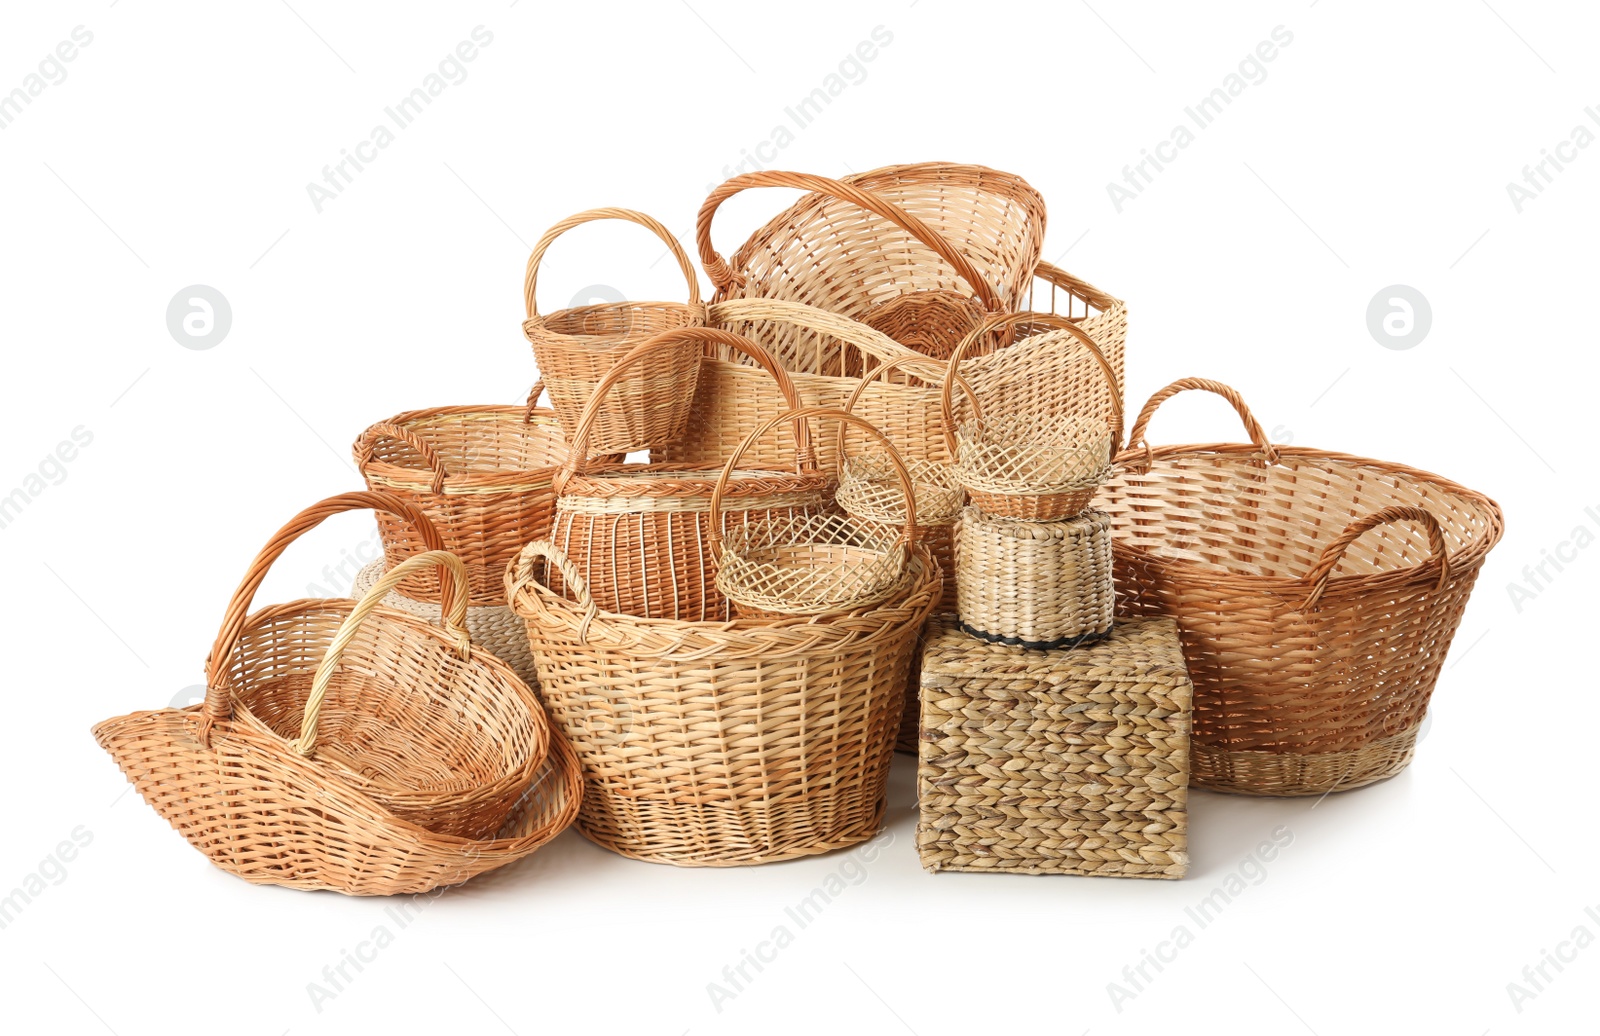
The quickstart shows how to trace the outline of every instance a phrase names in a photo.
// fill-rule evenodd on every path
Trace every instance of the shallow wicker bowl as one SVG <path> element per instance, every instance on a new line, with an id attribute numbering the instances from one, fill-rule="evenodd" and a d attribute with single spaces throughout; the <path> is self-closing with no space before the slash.
<path id="1" fill-rule="evenodd" d="M 842 467 L 836 501 L 851 516 L 866 522 L 900 525 L 905 521 L 904 492 L 888 455 L 880 450 L 848 456 Z M 916 517 L 919 528 L 935 528 L 953 524 L 958 519 L 966 498 L 953 465 L 924 459 L 905 459 L 905 464 L 912 476 Z"/>
<path id="2" fill-rule="evenodd" d="M 716 580 L 717 589 L 733 603 L 739 615 L 746 618 L 824 614 L 871 606 L 886 600 L 903 580 L 909 547 L 898 529 L 860 523 L 841 513 L 761 519 L 725 531 Z"/>
<path id="3" fill-rule="evenodd" d="M 1111 477 L 1110 456 L 1114 437 L 1103 421 L 1093 418 L 1007 419 L 964 422 L 958 433 L 956 473 L 975 506 L 988 515 L 1028 521 L 1058 521 L 1076 516 L 1089 506 L 1096 488 Z"/>

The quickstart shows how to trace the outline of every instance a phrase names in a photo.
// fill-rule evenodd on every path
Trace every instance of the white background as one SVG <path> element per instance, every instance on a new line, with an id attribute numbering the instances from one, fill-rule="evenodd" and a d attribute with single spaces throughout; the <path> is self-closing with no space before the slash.
<path id="1" fill-rule="evenodd" d="M 524 0 L 382 7 L 265 0 L 251 4 L 8 4 L 0 37 L 0 93 L 11 91 L 80 24 L 94 39 L 0 134 L 5 434 L 0 439 L 0 496 L 20 486 L 79 425 L 94 438 L 1 534 L 7 680 L 0 894 L 24 883 L 76 828 L 93 839 L 0 934 L 4 1030 L 147 1033 L 612 1032 L 1468 1033 L 1592 1031 L 1600 948 L 1587 947 L 1518 1011 L 1506 987 L 1581 926 L 1600 937 L 1593 789 L 1596 550 L 1584 550 L 1535 589 L 1524 572 L 1584 528 L 1600 533 L 1592 438 L 1597 146 L 1582 151 L 1518 212 L 1506 189 L 1600 105 L 1592 48 L 1600 22 L 1579 4 L 1322 3 L 962 5 L 947 3 L 560 5 Z M 132 794 L 88 727 L 194 686 L 230 592 L 265 538 L 302 505 L 359 485 L 347 447 L 364 426 L 412 406 L 519 401 L 535 374 L 520 326 L 522 263 L 542 228 L 583 207 L 636 206 L 689 234 L 698 203 L 878 25 L 893 41 L 768 165 L 834 175 L 907 160 L 973 161 L 1024 174 L 1051 204 L 1045 256 L 1130 302 L 1129 404 L 1179 376 L 1208 375 L 1239 387 L 1275 438 L 1435 469 L 1502 502 L 1509 532 L 1483 568 L 1413 767 L 1388 783 L 1314 803 L 1193 795 L 1191 877 L 1178 883 L 924 873 L 915 858 L 911 760 L 897 758 L 888 842 L 855 884 L 719 1012 L 706 987 L 785 920 L 784 910 L 845 864 L 840 855 L 726 873 L 628 862 L 568 833 L 524 864 L 441 897 L 319 1012 L 307 988 L 385 921 L 382 902 L 250 886 L 211 867 Z M 676 269 L 636 227 L 600 225 L 576 231 L 552 252 L 540 299 L 554 309 L 595 283 L 641 298 L 681 298 Z M 1119 1012 L 1106 991 L 1280 824 L 1294 837 L 1255 884 Z M 1281 24 L 1294 36 L 1256 82 L 1119 213 L 1106 190 Z M 306 191 L 480 24 L 494 36 L 454 84 L 319 213 Z M 352 515 L 291 550 L 260 600 L 288 600 L 371 539 L 370 516 Z M 213 285 L 232 303 L 232 330 L 214 349 L 184 349 L 165 326 L 168 300 L 191 284 Z M 1366 327 L 1368 301 L 1392 284 L 1413 286 L 1432 303 L 1432 331 L 1409 350 L 1383 348 Z M 1238 439 L 1238 423 L 1220 401 L 1185 395 L 1157 417 L 1152 442 Z M 716 224 L 724 254 L 792 197 L 771 189 L 741 195 Z"/>

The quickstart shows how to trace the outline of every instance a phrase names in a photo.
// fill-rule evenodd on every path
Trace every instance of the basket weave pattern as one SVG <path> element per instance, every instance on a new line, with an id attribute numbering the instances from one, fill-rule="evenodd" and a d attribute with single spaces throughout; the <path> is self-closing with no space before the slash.
<path id="1" fill-rule="evenodd" d="M 957 556 L 957 600 L 961 629 L 981 639 L 1036 649 L 1060 648 L 1104 637 L 1111 629 L 1115 602 L 1112 580 L 1112 531 L 1109 517 L 1095 510 L 1058 522 L 1032 522 L 993 517 L 971 507 L 963 512 Z"/>

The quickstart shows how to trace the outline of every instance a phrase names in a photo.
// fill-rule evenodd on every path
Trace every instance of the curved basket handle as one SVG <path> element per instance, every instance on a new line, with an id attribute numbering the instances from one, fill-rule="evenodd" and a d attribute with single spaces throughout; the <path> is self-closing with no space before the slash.
<path id="1" fill-rule="evenodd" d="M 948 449 L 953 458 L 957 453 L 956 430 L 952 394 L 953 384 L 959 380 L 959 365 L 969 348 L 988 334 L 1026 323 L 1068 331 L 1086 348 L 1098 365 L 1110 390 L 1113 414 L 1112 437 L 1112 451 L 1122 438 L 1124 413 L 1117 376 L 1095 341 L 1072 320 L 1059 315 L 1030 312 L 1020 312 L 992 317 L 968 334 L 958 345 L 948 361 L 948 371 L 941 397 L 941 416 Z"/>
<path id="2" fill-rule="evenodd" d="M 395 424 L 382 423 L 370 427 L 362 433 L 354 445 L 353 454 L 358 467 L 365 477 L 367 465 L 371 462 L 376 445 L 380 440 L 389 439 L 404 443 L 420 456 L 425 465 L 433 471 L 431 493 L 442 494 L 448 473 L 437 454 L 429 444 L 410 430 Z"/>
<path id="3" fill-rule="evenodd" d="M 859 401 L 869 383 L 894 370 L 919 366 L 948 375 L 948 369 L 944 363 L 925 356 L 914 355 L 900 357 L 881 365 L 866 373 L 859 381 L 840 409 L 847 414 L 852 414 L 854 405 Z M 981 407 L 970 385 L 957 375 L 956 379 L 975 416 L 981 418 Z M 836 462 L 836 470 L 842 473 L 845 467 L 846 455 L 846 430 L 842 428 L 838 438 Z M 913 374 L 917 377 L 930 382 L 936 379 L 925 374 Z"/>
<path id="4" fill-rule="evenodd" d="M 203 711 L 208 724 L 231 716 L 232 701 L 223 687 L 222 671 L 242 635 L 254 596 L 271 566 L 291 543 L 332 515 L 349 511 L 370 509 L 387 511 L 407 521 L 418 533 L 428 551 L 443 551 L 443 543 L 436 529 L 424 512 L 396 496 L 379 492 L 362 491 L 342 494 L 328 498 L 303 510 L 277 531 L 258 554 L 230 600 L 221 628 L 206 660 L 206 697 Z M 454 610 L 453 588 L 447 584 L 446 611 Z"/>
<path id="5" fill-rule="evenodd" d="M 530 391 L 525 404 L 523 418 L 525 424 L 531 423 L 537 409 L 537 402 L 546 389 L 542 378 L 535 382 Z"/>
<path id="6" fill-rule="evenodd" d="M 1240 417 L 1251 442 L 1260 449 L 1263 459 L 1269 464 L 1276 465 L 1279 461 L 1278 451 L 1236 390 L 1221 382 L 1200 378 L 1185 378 L 1174 382 L 1154 394 L 1139 413 L 1129 434 L 1127 443 L 1122 453 L 1127 454 L 1137 446 L 1142 449 L 1141 457 L 1136 466 L 1136 470 L 1147 471 L 1151 460 L 1150 448 L 1145 439 L 1148 425 L 1159 405 L 1185 390 L 1204 390 L 1220 396 L 1231 404 Z"/>
<path id="7" fill-rule="evenodd" d="M 1351 522 L 1337 538 L 1325 549 L 1318 562 L 1309 570 L 1303 580 L 1313 586 L 1300 610 L 1311 611 L 1321 599 L 1334 570 L 1351 544 L 1373 528 L 1398 521 L 1414 521 L 1426 526 L 1432 555 L 1430 561 L 1438 561 L 1440 568 L 1439 578 L 1435 588 L 1436 592 L 1442 590 L 1448 581 L 1450 570 L 1449 553 L 1443 529 L 1435 516 L 1424 508 L 1414 506 L 1394 505 L 1366 515 Z"/>
<path id="8" fill-rule="evenodd" d="M 711 240 L 711 224 L 717 209 L 728 198 L 748 188 L 759 187 L 790 187 L 822 194 L 850 202 L 889 221 L 907 232 L 950 264 L 969 286 L 987 311 L 994 312 L 1001 308 L 1001 301 L 995 290 L 961 253 L 923 221 L 885 199 L 847 183 L 811 174 L 768 170 L 735 176 L 713 190 L 703 203 L 697 219 L 696 238 L 702 264 L 719 292 L 725 292 L 734 285 L 743 283 L 743 274 L 733 271 L 716 251 Z"/>
<path id="9" fill-rule="evenodd" d="M 527 262 L 525 278 L 525 309 L 528 320 L 538 316 L 536 300 L 536 282 L 538 269 L 547 250 L 556 239 L 568 230 L 588 222 L 605 219 L 616 219 L 632 222 L 648 229 L 667 244 L 677 261 L 689 287 L 689 304 L 699 306 L 701 299 L 697 273 L 689 256 L 669 230 L 659 222 L 645 213 L 627 209 L 610 207 L 589 210 L 570 216 L 551 227 L 537 242 Z"/>
<path id="10" fill-rule="evenodd" d="M 578 632 L 580 640 L 586 640 L 590 624 L 598 614 L 599 608 L 578 568 L 565 553 L 548 540 L 539 540 L 527 543 L 506 570 L 505 585 L 508 603 L 534 580 L 533 565 L 535 558 L 543 558 L 559 570 L 569 593 L 575 596 L 584 613 Z"/>
<path id="11" fill-rule="evenodd" d="M 589 436 L 593 425 L 598 418 L 601 402 L 627 369 L 655 351 L 690 340 L 716 342 L 743 353 L 772 375 L 789 409 L 797 409 L 802 403 L 789 375 L 765 349 L 745 337 L 721 329 L 705 327 L 684 327 L 662 332 L 639 344 L 614 362 L 591 392 L 571 437 L 566 461 L 553 477 L 553 490 L 558 497 L 570 478 L 579 472 L 586 461 Z M 803 421 L 795 420 L 794 425 L 798 470 L 815 470 L 816 461 L 808 430 Z"/>
<path id="12" fill-rule="evenodd" d="M 880 363 L 908 356 L 921 356 L 882 332 L 845 316 L 794 301 L 763 298 L 733 298 L 710 304 L 707 308 L 707 323 L 720 327 L 743 322 L 769 321 L 782 323 L 828 338 L 836 339 Z"/>
<path id="13" fill-rule="evenodd" d="M 865 419 L 844 411 L 823 407 L 806 407 L 779 414 L 764 421 L 747 436 L 726 462 L 720 474 L 709 503 L 709 518 L 710 536 L 713 557 L 720 558 L 723 549 L 721 499 L 739 460 L 771 429 L 784 421 L 805 422 L 812 418 L 831 419 L 863 429 L 878 439 L 886 449 L 902 488 L 906 504 L 906 521 L 900 538 L 908 552 L 916 545 L 918 533 L 916 523 L 914 482 L 900 455 L 886 435 Z"/>
<path id="14" fill-rule="evenodd" d="M 429 550 L 409 557 L 381 577 L 342 622 L 315 673 L 303 716 L 300 735 L 293 749 L 302 756 L 310 756 L 314 750 L 319 717 L 327 688 L 346 648 L 370 614 L 397 585 L 421 567 L 437 565 L 452 576 L 449 582 L 441 579 L 443 629 L 456 639 L 458 656 L 466 660 L 470 655 L 470 638 L 465 626 L 469 585 L 466 567 L 455 554 L 442 550 Z"/>

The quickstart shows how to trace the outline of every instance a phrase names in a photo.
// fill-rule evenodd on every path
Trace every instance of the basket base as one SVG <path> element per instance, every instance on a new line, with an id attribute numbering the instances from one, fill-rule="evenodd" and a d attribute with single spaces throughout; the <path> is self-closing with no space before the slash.
<path id="1" fill-rule="evenodd" d="M 881 832 L 888 803 L 885 794 L 868 817 L 845 830 L 807 839 L 795 834 L 780 842 L 751 841 L 745 844 L 728 843 L 712 846 L 690 839 L 676 845 L 660 841 L 647 844 L 627 837 L 607 823 L 612 818 L 602 812 L 605 806 L 595 803 L 593 794 L 586 798 L 585 809 L 573 826 L 584 838 L 605 849 L 634 860 L 683 867 L 730 867 L 760 865 L 827 853 L 866 842 Z M 748 809 L 740 811 L 722 807 L 686 807 L 681 811 L 686 815 L 691 812 L 711 814 L 713 819 L 736 818 L 750 824 L 759 824 L 760 819 Z M 660 816 L 670 810 L 659 805 L 654 811 Z"/>
<path id="2" fill-rule="evenodd" d="M 1326 753 L 1302 754 L 1231 750 L 1194 741 L 1191 747 L 1191 785 L 1225 793 L 1256 796 L 1287 797 L 1313 796 L 1356 789 L 1385 780 L 1401 772 L 1412 761 L 1420 725 L 1357 749 Z"/>
<path id="3" fill-rule="evenodd" d="M 1075 648 L 1105 640 L 1112 635 L 1113 627 L 1108 625 L 1104 630 L 1086 632 L 1078 635 L 1059 638 L 1049 641 L 1031 641 L 982 631 L 961 620 L 957 627 L 967 634 L 990 643 L 997 643 L 1032 650 L 1059 650 Z"/>

